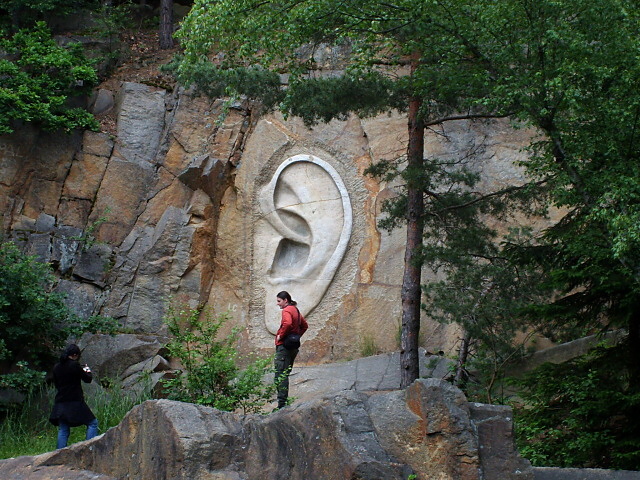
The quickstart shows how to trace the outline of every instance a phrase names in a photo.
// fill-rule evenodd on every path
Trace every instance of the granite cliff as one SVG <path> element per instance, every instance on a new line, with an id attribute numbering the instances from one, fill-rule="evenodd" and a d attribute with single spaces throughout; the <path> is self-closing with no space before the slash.
<path id="1" fill-rule="evenodd" d="M 257 116 L 249 102 L 226 105 L 223 100 L 198 97 L 180 88 L 170 90 L 139 83 L 111 81 L 95 94 L 89 105 L 100 117 L 113 119 L 112 133 L 78 132 L 70 136 L 46 134 L 25 126 L 10 136 L 0 137 L 0 204 L 4 237 L 20 242 L 28 252 L 55 266 L 60 281 L 56 288 L 67 294 L 68 302 L 80 315 L 102 314 L 118 318 L 128 332 L 163 336 L 164 300 L 170 297 L 192 305 L 206 304 L 231 314 L 233 324 L 243 329 L 241 348 L 269 353 L 272 348 L 276 290 L 287 289 L 298 300 L 311 325 L 300 360 L 309 364 L 353 357 L 355 348 L 368 338 L 382 351 L 396 350 L 405 234 L 400 229 L 390 234 L 378 229 L 381 201 L 395 194 L 392 186 L 363 175 L 364 168 L 381 159 L 402 157 L 406 144 L 406 119 L 401 115 L 387 115 L 365 120 L 356 117 L 308 128 L 296 119 L 285 120 L 277 114 Z M 485 179 L 484 188 L 523 182 L 522 174 L 514 164 L 531 132 L 514 130 L 506 123 L 496 121 L 488 123 L 459 122 L 428 138 L 424 154 L 445 156 L 476 147 L 475 166 Z M 424 346 L 435 351 L 453 349 L 456 329 L 424 321 Z"/>

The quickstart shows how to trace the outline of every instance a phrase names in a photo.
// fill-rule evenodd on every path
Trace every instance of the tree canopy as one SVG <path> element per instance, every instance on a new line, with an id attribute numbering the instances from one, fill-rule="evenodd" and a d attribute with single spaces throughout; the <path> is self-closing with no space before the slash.
<path id="1" fill-rule="evenodd" d="M 34 28 L 21 30 L 7 38 L 0 38 L 0 128 L 0 134 L 14 132 L 15 121 L 32 122 L 47 130 L 60 129 L 68 131 L 79 128 L 97 129 L 97 122 L 93 116 L 84 109 L 69 106 L 68 98 L 88 93 L 98 80 L 94 69 L 83 55 L 79 44 L 73 44 L 67 48 L 57 45 L 49 30 L 43 22 L 38 22 Z"/>

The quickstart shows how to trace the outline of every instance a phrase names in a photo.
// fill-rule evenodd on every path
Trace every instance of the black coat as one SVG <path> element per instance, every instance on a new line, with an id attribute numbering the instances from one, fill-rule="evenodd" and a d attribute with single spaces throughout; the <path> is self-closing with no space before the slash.
<path id="1" fill-rule="evenodd" d="M 68 359 L 55 365 L 53 371 L 54 383 L 57 390 L 53 408 L 49 419 L 51 423 L 57 426 L 62 421 L 72 427 L 81 425 L 85 425 L 92 421 L 95 417 L 85 402 L 81 382 L 90 383 L 92 380 L 92 374 L 83 370 L 81 365 L 75 360 Z"/>

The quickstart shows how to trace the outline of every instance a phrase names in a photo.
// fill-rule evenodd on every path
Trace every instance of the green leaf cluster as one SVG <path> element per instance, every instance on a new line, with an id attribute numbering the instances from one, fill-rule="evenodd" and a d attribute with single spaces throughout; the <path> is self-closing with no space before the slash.
<path id="1" fill-rule="evenodd" d="M 31 122 L 48 131 L 61 130 L 69 132 L 75 129 L 98 129 L 97 121 L 90 113 L 83 109 L 70 106 L 68 99 L 89 93 L 98 80 L 95 70 L 83 55 L 79 44 L 72 44 L 67 47 L 58 46 L 43 22 L 39 22 L 32 30 L 21 30 L 10 37 L 0 39 L 0 134 L 12 133 L 16 127 L 16 122 Z"/>
<path id="2" fill-rule="evenodd" d="M 23 393 L 30 394 L 43 385 L 46 373 L 44 371 L 40 371 L 30 368 L 28 363 L 23 361 L 16 362 L 15 371 L 1 375 L 0 376 L 0 389 L 11 389 Z M 0 404 L 0 411 L 4 405 Z"/>
<path id="3" fill-rule="evenodd" d="M 500 398 L 506 366 L 526 353 L 522 344 L 513 340 L 530 327 L 525 314 L 531 303 L 541 301 L 550 292 L 540 289 L 541 272 L 515 261 L 512 251 L 530 246 L 533 240 L 530 228 L 512 227 L 508 234 L 501 236 L 494 226 L 499 219 L 507 225 L 515 211 L 532 213 L 538 210 L 529 185 L 509 187 L 486 194 L 476 188 L 481 177 L 472 164 L 484 150 L 483 145 L 466 145 L 466 153 L 459 151 L 452 155 L 425 159 L 420 171 L 413 171 L 401 162 L 383 161 L 369 168 L 366 173 L 404 185 L 411 183 L 424 194 L 423 242 L 415 258 L 419 265 L 428 267 L 437 278 L 422 286 L 423 298 L 422 309 L 433 319 L 443 323 L 457 323 L 469 338 L 467 357 L 459 368 L 464 371 L 458 385 L 464 388 L 469 396 L 490 403 Z M 406 188 L 400 188 L 397 196 L 384 202 L 382 209 L 387 215 L 379 224 L 389 230 L 402 224 L 407 207 Z"/>
<path id="4" fill-rule="evenodd" d="M 522 402 L 516 404 L 515 419 L 517 442 L 521 453 L 536 466 L 556 465 L 561 467 L 606 468 L 632 470 L 640 470 L 640 427 L 635 420 L 640 403 L 640 394 L 630 385 L 631 379 L 623 365 L 628 345 L 614 346 L 601 346 L 587 355 L 563 364 L 545 364 L 516 382 Z"/>
<path id="5" fill-rule="evenodd" d="M 20 392 L 30 392 L 36 387 L 42 385 L 46 370 L 51 366 L 54 356 L 61 348 L 70 336 L 79 336 L 85 332 L 115 333 L 119 327 L 118 321 L 110 317 L 92 316 L 86 319 L 80 319 L 67 306 L 62 295 L 51 290 L 57 280 L 53 274 L 50 265 L 38 261 L 35 256 L 25 255 L 13 242 L 2 242 L 0 246 L 0 388 L 10 388 Z"/>
<path id="6" fill-rule="evenodd" d="M 48 265 L 38 262 L 35 257 L 26 256 L 11 242 L 0 243 L 0 361 L 11 363 L 17 358 L 29 358 L 36 367 L 43 365 L 39 362 L 48 360 L 53 352 L 63 344 L 68 335 L 63 326 L 72 317 L 61 295 L 50 291 L 55 279 Z"/>
<path id="7" fill-rule="evenodd" d="M 359 30 L 352 31 L 354 16 L 359 14 L 358 2 L 341 2 L 337 8 L 334 2 L 283 2 L 275 1 L 259 2 L 247 1 L 219 2 L 197 1 L 177 34 L 185 49 L 184 55 L 172 67 L 179 81 L 187 85 L 195 84 L 199 90 L 211 96 L 232 92 L 260 100 L 266 109 L 278 108 L 286 115 L 300 116 L 307 125 L 343 118 L 354 111 L 366 117 L 394 109 L 406 109 L 407 81 L 377 68 L 367 55 L 372 54 L 371 44 L 360 42 Z M 315 74 L 322 67 L 326 68 L 324 57 L 328 52 L 335 74 Z M 336 60 L 336 54 L 345 55 L 350 61 Z M 386 46 L 377 44 L 380 51 Z M 222 53 L 212 58 L 217 50 Z"/>
<path id="8" fill-rule="evenodd" d="M 264 405 L 273 399 L 275 385 L 265 383 L 265 375 L 273 371 L 271 358 L 259 358 L 248 361 L 244 368 L 240 367 L 240 356 L 235 346 L 238 338 L 238 330 L 234 329 L 226 336 L 220 335 L 220 330 L 228 320 L 228 314 L 214 315 L 210 310 L 169 304 L 165 318 L 171 338 L 167 346 L 171 358 L 177 359 L 183 369 L 173 378 L 161 380 L 171 399 L 210 406 L 221 410 L 230 411 L 241 409 L 245 412 L 259 412 Z"/>

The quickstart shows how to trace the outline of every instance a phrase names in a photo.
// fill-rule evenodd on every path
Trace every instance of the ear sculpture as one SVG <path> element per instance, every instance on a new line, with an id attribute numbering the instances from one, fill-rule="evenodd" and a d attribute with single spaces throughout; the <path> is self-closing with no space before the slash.
<path id="1" fill-rule="evenodd" d="M 352 211 L 348 192 L 340 176 L 330 164 L 313 155 L 296 155 L 283 162 L 277 169 L 269 183 L 259 191 L 259 206 L 264 220 L 257 229 L 255 257 L 261 266 L 259 272 L 265 272 L 265 321 L 268 331 L 275 335 L 280 324 L 280 313 L 275 305 L 276 293 L 286 289 L 299 304 L 300 312 L 305 316 L 316 307 L 326 292 L 344 256 L 352 230 Z"/>

